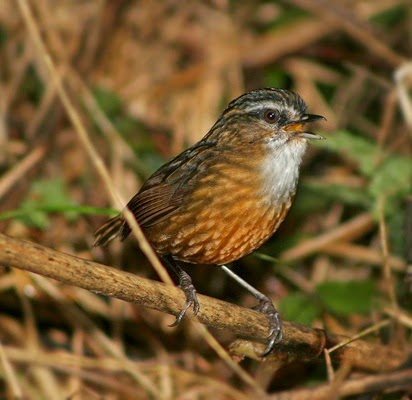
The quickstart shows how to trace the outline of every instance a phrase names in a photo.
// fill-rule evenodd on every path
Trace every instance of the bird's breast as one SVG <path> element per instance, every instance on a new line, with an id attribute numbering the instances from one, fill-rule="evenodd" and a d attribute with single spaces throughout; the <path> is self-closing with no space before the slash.
<path id="1" fill-rule="evenodd" d="M 290 166 L 286 167 L 287 176 L 281 174 L 286 171 L 282 161 L 278 162 L 268 159 L 250 159 L 242 164 L 226 161 L 209 166 L 206 173 L 192 182 L 193 189 L 176 212 L 167 220 L 149 229 L 146 233 L 149 239 L 160 254 L 171 254 L 177 259 L 187 262 L 203 264 L 225 264 L 238 259 L 250 253 L 262 245 L 276 230 L 285 217 L 291 205 L 296 185 L 297 171 Z"/>

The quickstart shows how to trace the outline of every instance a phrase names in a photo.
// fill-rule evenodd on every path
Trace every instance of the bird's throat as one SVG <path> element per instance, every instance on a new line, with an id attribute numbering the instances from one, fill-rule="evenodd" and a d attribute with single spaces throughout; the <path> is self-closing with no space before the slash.
<path id="1" fill-rule="evenodd" d="M 307 146 L 306 140 L 292 140 L 280 146 L 278 145 L 269 146 L 265 161 L 262 165 L 262 193 L 273 203 L 277 204 L 282 203 L 295 193 L 298 181 L 301 162 Z"/>

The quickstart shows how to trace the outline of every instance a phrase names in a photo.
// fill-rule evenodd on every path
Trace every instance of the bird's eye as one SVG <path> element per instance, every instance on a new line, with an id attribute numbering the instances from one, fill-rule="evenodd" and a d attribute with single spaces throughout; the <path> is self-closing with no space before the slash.
<path id="1" fill-rule="evenodd" d="M 265 111 L 264 116 L 265 121 L 269 123 L 275 123 L 278 118 L 278 114 L 275 110 L 271 109 L 269 109 Z"/>

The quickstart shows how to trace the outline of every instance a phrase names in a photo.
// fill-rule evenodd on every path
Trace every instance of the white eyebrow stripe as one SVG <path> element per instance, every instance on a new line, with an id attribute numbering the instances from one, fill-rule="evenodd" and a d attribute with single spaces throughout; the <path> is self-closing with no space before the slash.
<path id="1" fill-rule="evenodd" d="M 250 106 L 252 107 L 247 107 L 246 106 L 245 111 L 250 112 L 252 112 L 256 110 L 269 109 L 273 109 L 277 108 L 278 104 L 275 103 L 270 101 L 265 101 L 267 102 L 259 102 L 258 104 L 254 104 Z"/>
<path id="2" fill-rule="evenodd" d="M 252 113 L 252 112 L 257 111 L 269 109 L 271 109 L 282 111 L 289 111 L 293 113 L 300 113 L 296 109 L 285 104 L 281 104 L 282 108 L 279 110 L 279 103 L 275 102 L 268 101 L 266 102 L 261 102 L 258 104 L 254 104 L 250 106 L 252 107 L 245 107 L 244 111 Z"/>

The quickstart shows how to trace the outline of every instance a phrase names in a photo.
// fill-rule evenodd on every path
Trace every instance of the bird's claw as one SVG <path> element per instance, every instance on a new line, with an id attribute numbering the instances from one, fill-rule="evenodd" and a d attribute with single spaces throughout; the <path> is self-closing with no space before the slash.
<path id="1" fill-rule="evenodd" d="M 186 297 L 186 302 L 184 306 L 180 311 L 176 317 L 176 320 L 171 324 L 167 326 L 174 327 L 178 325 L 182 321 L 185 316 L 188 309 L 193 306 L 193 313 L 195 316 L 198 314 L 200 307 L 197 297 L 195 288 L 191 282 L 184 285 L 185 282 L 181 282 L 181 287 Z"/>
<path id="2" fill-rule="evenodd" d="M 270 354 L 273 350 L 275 345 L 281 342 L 283 338 L 282 323 L 280 316 L 278 312 L 270 299 L 265 296 L 265 297 L 259 300 L 259 304 L 253 309 L 260 312 L 266 316 L 269 321 L 269 335 L 268 337 L 269 341 L 267 346 L 261 356 L 265 357 Z"/>

